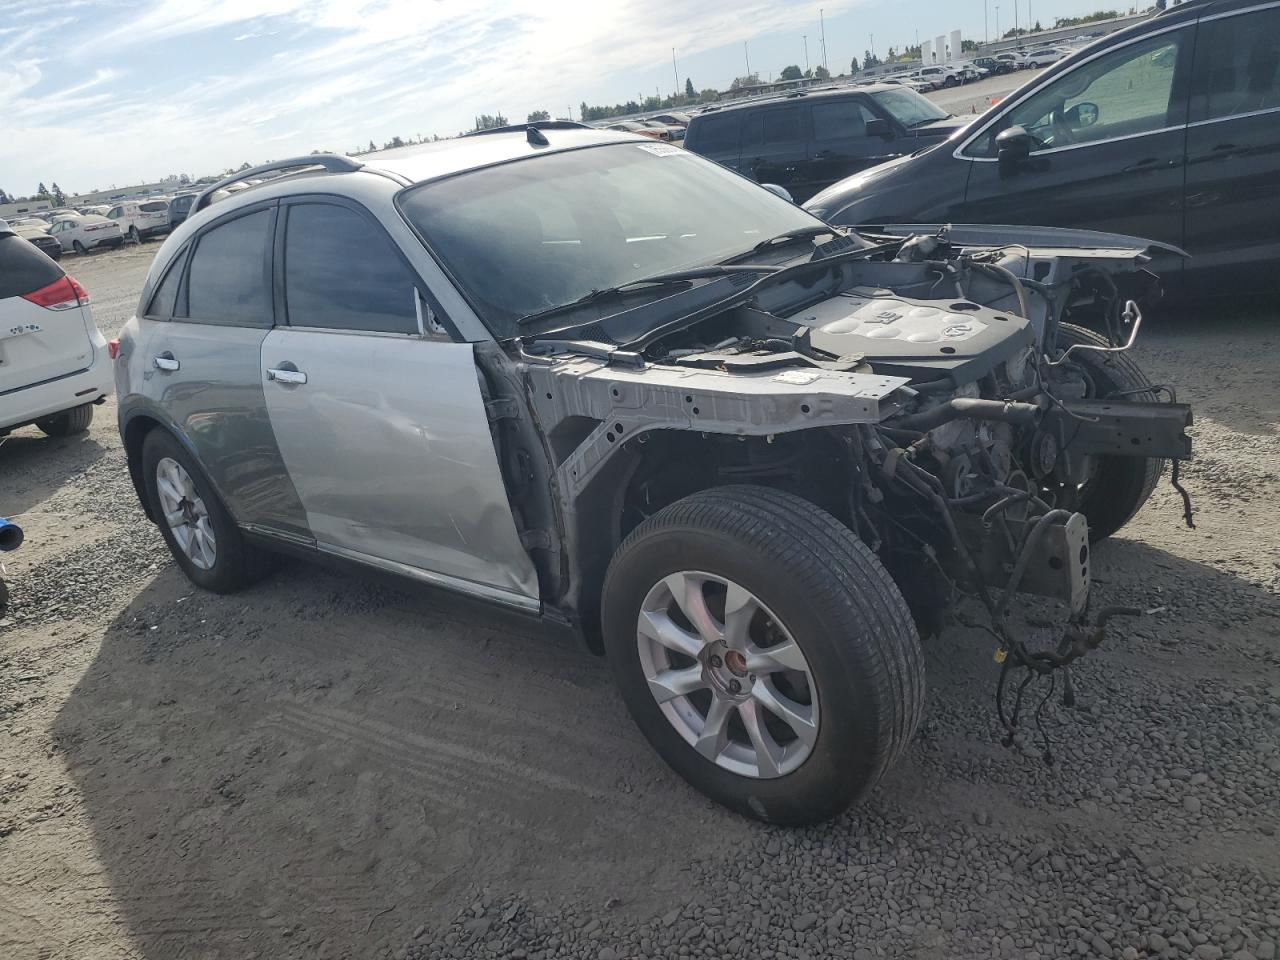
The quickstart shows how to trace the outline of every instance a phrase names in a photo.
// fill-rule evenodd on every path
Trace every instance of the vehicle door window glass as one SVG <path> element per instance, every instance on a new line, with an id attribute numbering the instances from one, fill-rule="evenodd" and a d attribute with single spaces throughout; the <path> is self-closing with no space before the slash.
<path id="1" fill-rule="evenodd" d="M 176 297 L 182 274 L 182 262 L 185 258 L 185 251 L 179 253 L 171 262 L 166 275 L 153 296 L 146 315 L 165 319 L 175 316 Z"/>
<path id="2" fill-rule="evenodd" d="M 753 136 L 753 141 L 766 145 L 791 143 L 800 139 L 800 110 L 798 106 L 790 106 L 762 111 L 753 118 L 757 122 L 760 135 L 758 141 Z"/>
<path id="3" fill-rule="evenodd" d="M 736 151 L 738 147 L 740 116 L 734 115 L 712 117 L 698 121 L 696 147 L 698 152 L 709 154 L 728 151 Z"/>
<path id="4" fill-rule="evenodd" d="M 270 251 L 269 242 L 272 211 L 260 210 L 216 226 L 201 235 L 191 260 L 187 289 L 187 313 L 191 319 L 251 326 L 270 326 L 272 321 L 272 302 L 268 277 Z"/>
<path id="5" fill-rule="evenodd" d="M 832 102 L 817 103 L 812 106 L 813 137 L 815 141 L 822 141 L 853 138 L 862 138 L 866 136 L 866 122 L 874 117 L 862 103 L 855 100 L 841 100 Z"/>
<path id="6" fill-rule="evenodd" d="M 1280 7 L 1203 22 L 1196 43 L 1196 60 L 1193 73 L 1191 119 L 1195 121 L 1220 118 L 1280 107 Z"/>
<path id="7" fill-rule="evenodd" d="M 1034 138 L 1033 150 L 1052 149 L 1151 132 L 1183 122 L 1173 105 L 1174 79 L 1179 58 L 1186 47 L 1187 29 L 1157 35 L 1125 46 L 1069 71 L 1011 110 L 1002 120 L 965 151 L 969 156 L 996 157 L 995 135 L 1010 125 L 1022 125 Z"/>
<path id="8" fill-rule="evenodd" d="M 417 334 L 417 314 L 414 301 L 415 285 L 411 273 L 385 235 L 367 219 L 349 208 L 328 204 L 309 203 L 290 206 L 285 244 L 284 276 L 287 312 L 290 325 L 336 329 Z"/>
<path id="9" fill-rule="evenodd" d="M 117 219 L 121 213 L 121 209 L 118 207 L 112 209 L 107 213 L 108 218 L 113 219 Z"/>

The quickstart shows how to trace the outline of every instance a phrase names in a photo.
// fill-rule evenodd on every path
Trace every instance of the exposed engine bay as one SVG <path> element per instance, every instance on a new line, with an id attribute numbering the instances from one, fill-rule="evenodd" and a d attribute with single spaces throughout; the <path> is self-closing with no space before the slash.
<path id="1" fill-rule="evenodd" d="M 937 633 L 964 596 L 976 601 L 997 644 L 999 715 L 1012 736 L 1022 695 L 1008 708 L 1004 692 L 1011 669 L 1022 668 L 1028 680 L 1056 672 L 1102 642 L 1107 619 L 1137 610 L 1090 608 L 1090 541 L 1120 528 L 1144 502 L 1168 460 L 1191 525 L 1191 503 L 1178 483 L 1177 462 L 1190 456 L 1190 412 L 1169 387 L 1151 385 L 1126 356 L 1143 322 L 1137 300 L 1157 294 L 1142 240 L 1100 248 L 1043 230 L 1038 241 L 997 246 L 969 242 L 947 229 L 861 238 L 871 246 L 794 268 L 796 277 L 690 313 L 640 336 L 616 336 L 606 325 L 523 341 L 531 401 L 550 439 L 560 499 L 581 540 L 600 515 L 589 508 L 593 489 L 620 486 L 617 536 L 697 486 L 752 481 L 795 491 L 846 523 L 883 560 L 912 608 L 922 633 Z M 1049 597 L 1062 604 L 1062 626 L 1051 649 L 1034 650 L 1010 629 L 1005 615 L 1019 592 Z"/>

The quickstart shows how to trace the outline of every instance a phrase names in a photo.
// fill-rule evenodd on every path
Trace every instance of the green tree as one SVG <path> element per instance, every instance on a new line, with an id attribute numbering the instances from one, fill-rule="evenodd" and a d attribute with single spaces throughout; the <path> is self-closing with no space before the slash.
<path id="1" fill-rule="evenodd" d="M 976 41 L 968 39 L 962 39 L 962 44 L 961 48 L 962 52 L 977 52 L 979 46 Z M 919 47 L 916 48 L 916 56 L 919 57 Z M 1036 29 L 1039 29 L 1038 24 Z"/>
<path id="2" fill-rule="evenodd" d="M 803 73 L 799 66 L 794 64 L 784 67 L 780 74 L 780 80 L 787 81 L 802 79 Z"/>
<path id="3" fill-rule="evenodd" d="M 864 52 L 863 65 L 864 69 L 869 70 L 881 65 L 882 61 L 869 50 Z"/>
<path id="4" fill-rule="evenodd" d="M 236 172 L 247 170 L 251 168 L 251 165 L 248 161 L 244 162 L 238 167 Z"/>
<path id="5" fill-rule="evenodd" d="M 405 144 L 404 140 L 399 136 L 394 136 L 391 140 L 385 143 L 383 149 L 390 149 L 404 146 Z"/>
<path id="6" fill-rule="evenodd" d="M 377 149 L 376 145 L 371 138 L 368 145 L 368 152 L 375 152 Z"/>
<path id="7" fill-rule="evenodd" d="M 851 75 L 856 75 L 860 69 L 859 59 L 855 56 L 851 60 L 851 64 L 850 69 Z"/>
<path id="8" fill-rule="evenodd" d="M 829 71 L 825 66 L 819 65 L 814 68 L 813 75 L 816 80 L 822 81 L 829 80 L 831 76 Z"/>
<path id="9" fill-rule="evenodd" d="M 33 199 L 49 199 L 50 197 L 49 191 L 43 182 L 38 184 L 37 193 Z"/>
<path id="10" fill-rule="evenodd" d="M 548 121 L 551 119 L 549 111 L 544 110 L 531 111 L 527 116 L 527 123 L 533 123 L 543 121 Z"/>
<path id="11" fill-rule="evenodd" d="M 685 85 L 685 100 L 692 101 L 697 98 L 697 92 L 690 78 L 687 77 Z"/>
<path id="12" fill-rule="evenodd" d="M 700 103 L 713 103 L 719 100 L 720 95 L 718 90 L 711 88 L 705 88 L 699 92 L 698 98 Z"/>
<path id="13" fill-rule="evenodd" d="M 758 73 L 752 73 L 740 77 L 736 77 L 731 83 L 730 88 L 731 91 L 736 91 L 744 87 L 757 86 L 760 82 Z"/>
<path id="14" fill-rule="evenodd" d="M 508 119 L 499 112 L 493 115 L 485 114 L 480 115 L 475 118 L 475 130 L 484 130 L 507 126 L 509 123 Z"/>

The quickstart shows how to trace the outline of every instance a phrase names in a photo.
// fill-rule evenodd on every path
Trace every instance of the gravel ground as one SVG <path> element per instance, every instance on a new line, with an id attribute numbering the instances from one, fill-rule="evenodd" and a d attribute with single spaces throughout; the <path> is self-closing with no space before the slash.
<path id="1" fill-rule="evenodd" d="M 612 691 L 606 668 L 564 636 L 452 600 L 295 564 L 246 594 L 222 598 L 195 592 L 178 573 L 136 505 L 108 403 L 85 436 L 54 441 L 23 429 L 0 447 L 0 513 L 19 517 L 29 541 L 6 561 L 15 599 L 0 638 L 0 957 L 217 957 L 858 957 L 1181 957 L 1273 960 L 1280 930 L 1280 522 L 1274 506 L 1280 490 L 1280 337 L 1275 309 L 1215 308 L 1180 317 L 1154 316 L 1137 351 L 1141 364 L 1196 406 L 1196 457 L 1183 471 L 1197 507 L 1195 531 L 1182 527 L 1178 498 L 1165 486 L 1131 525 L 1093 554 L 1099 600 L 1160 611 L 1113 629 L 1108 645 L 1076 667 L 1077 709 L 1048 700 L 1044 719 L 1056 762 L 1047 767 L 1035 739 L 1005 749 L 993 715 L 993 650 L 982 634 L 955 628 L 928 645 L 929 707 L 918 741 L 865 805 L 820 828 L 783 831 L 748 822 L 710 804 L 671 774 L 640 738 Z M 110 336 L 129 314 L 155 244 L 65 262 L 92 294 L 99 323 Z"/>

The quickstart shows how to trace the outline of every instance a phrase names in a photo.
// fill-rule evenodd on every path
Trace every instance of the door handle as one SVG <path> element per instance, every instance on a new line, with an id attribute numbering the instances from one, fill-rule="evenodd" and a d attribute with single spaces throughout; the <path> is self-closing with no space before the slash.
<path id="1" fill-rule="evenodd" d="M 180 361 L 174 358 L 171 353 L 167 352 L 153 358 L 153 364 L 156 369 L 168 372 L 176 371 L 180 369 Z"/>
<path id="2" fill-rule="evenodd" d="M 297 370 L 284 368 L 269 368 L 267 371 L 268 379 L 278 383 L 292 385 L 302 385 L 308 382 L 307 375 L 303 372 Z"/>

